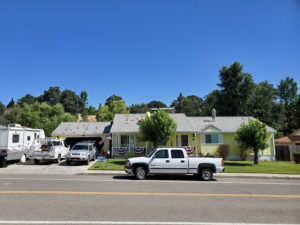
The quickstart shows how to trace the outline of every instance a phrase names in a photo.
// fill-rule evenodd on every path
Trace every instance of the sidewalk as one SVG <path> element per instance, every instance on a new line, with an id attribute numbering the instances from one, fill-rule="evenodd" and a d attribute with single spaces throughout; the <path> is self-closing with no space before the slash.
<path id="1" fill-rule="evenodd" d="M 271 174 L 253 173 L 215 173 L 214 176 L 216 178 L 254 178 L 273 179 L 299 179 L 300 181 L 300 175 L 280 174 Z M 128 174 L 124 171 L 103 170 L 102 170 L 88 170 L 86 171 L 78 174 L 83 175 L 124 175 Z"/>

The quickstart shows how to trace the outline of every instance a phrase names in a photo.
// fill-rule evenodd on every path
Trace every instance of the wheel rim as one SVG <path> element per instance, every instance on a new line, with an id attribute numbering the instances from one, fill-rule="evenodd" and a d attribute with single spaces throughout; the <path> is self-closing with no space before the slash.
<path id="1" fill-rule="evenodd" d="M 139 170 L 138 173 L 138 177 L 142 179 L 143 178 L 145 177 L 145 171 L 143 170 Z"/>
<path id="2" fill-rule="evenodd" d="M 210 171 L 207 171 L 207 170 L 203 172 L 203 179 L 207 180 L 211 179 L 211 175 Z"/>

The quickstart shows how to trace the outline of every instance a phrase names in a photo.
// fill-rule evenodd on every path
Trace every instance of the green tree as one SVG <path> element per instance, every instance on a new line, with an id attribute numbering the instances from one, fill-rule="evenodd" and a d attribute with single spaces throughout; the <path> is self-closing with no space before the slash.
<path id="1" fill-rule="evenodd" d="M 70 90 L 64 90 L 61 94 L 60 101 L 65 111 L 70 113 L 73 115 L 75 115 L 80 112 L 79 101 L 80 100 L 79 98 L 74 91 Z"/>
<path id="2" fill-rule="evenodd" d="M 177 114 L 178 113 L 183 113 L 183 103 L 184 97 L 180 91 L 179 97 L 178 95 L 177 99 L 172 102 L 171 107 L 174 107 Z"/>
<path id="3" fill-rule="evenodd" d="M 162 103 L 164 102 L 154 100 L 148 103 L 148 108 L 163 108 L 167 107 L 166 104 Z"/>
<path id="4" fill-rule="evenodd" d="M 218 101 L 218 106 L 217 108 L 218 114 L 226 116 L 237 116 L 244 115 L 246 110 L 246 104 L 245 104 L 248 100 L 252 89 L 254 85 L 251 74 L 242 72 L 243 67 L 239 62 L 235 62 L 228 68 L 224 65 L 219 72 L 220 82 L 218 85 L 221 89 Z"/>
<path id="5" fill-rule="evenodd" d="M 17 105 L 12 108 L 8 108 L 4 114 L 4 118 L 7 123 L 21 123 L 21 109 L 23 109 L 19 106 Z"/>
<path id="6" fill-rule="evenodd" d="M 298 100 L 297 101 L 295 114 L 297 127 L 300 127 L 300 95 L 298 95 Z"/>
<path id="7" fill-rule="evenodd" d="M 97 114 L 97 120 L 100 121 L 109 121 L 113 120 L 115 114 L 119 113 L 124 114 L 129 113 L 125 104 L 123 100 L 120 100 L 116 101 L 112 101 L 110 104 L 110 106 L 107 105 L 101 106 L 100 107 Z"/>
<path id="8" fill-rule="evenodd" d="M 130 113 L 145 113 L 149 111 L 148 104 L 142 103 L 140 104 L 131 104 L 133 105 L 129 106 L 129 109 Z"/>
<path id="9" fill-rule="evenodd" d="M 45 102 L 41 103 L 37 102 L 35 104 L 29 105 L 25 103 L 23 108 L 21 111 L 21 124 L 29 127 L 43 129 L 45 132 L 46 136 L 50 136 L 54 129 L 62 122 L 72 122 L 76 121 L 76 117 L 68 113 L 65 113 L 63 108 L 61 104 L 57 104 L 53 106 L 51 106 Z"/>
<path id="10" fill-rule="evenodd" d="M 17 104 L 22 106 L 23 108 L 24 103 L 30 104 L 34 104 L 36 100 L 37 99 L 33 96 L 29 94 L 26 94 L 25 96 L 19 99 L 18 98 Z"/>
<path id="11" fill-rule="evenodd" d="M 105 105 L 110 107 L 111 103 L 115 101 L 123 101 L 123 100 L 121 96 L 118 96 L 114 94 L 113 95 L 106 99 Z"/>
<path id="12" fill-rule="evenodd" d="M 254 86 L 253 90 L 250 96 L 247 104 L 248 110 L 247 114 L 252 116 L 258 119 L 264 123 L 269 125 L 274 128 L 279 132 L 283 131 L 282 130 L 282 126 L 284 118 L 283 110 L 281 105 L 277 104 L 277 93 L 278 93 L 277 89 L 273 87 L 273 85 L 266 81 L 264 81 Z"/>
<path id="13" fill-rule="evenodd" d="M 249 120 L 248 124 L 243 123 L 236 133 L 235 139 L 240 145 L 245 150 L 250 150 L 254 152 L 254 164 L 258 164 L 258 152 L 259 150 L 263 150 L 268 147 L 267 140 L 267 132 L 266 125 L 257 120 Z"/>
<path id="14" fill-rule="evenodd" d="M 288 135 L 289 133 L 293 132 L 294 129 L 297 129 L 297 125 L 296 120 L 297 120 L 296 115 L 296 107 L 298 99 L 297 92 L 298 89 L 297 84 L 293 79 L 293 78 L 288 77 L 284 80 L 281 80 L 279 85 L 278 86 L 280 105 L 281 103 L 284 109 L 285 118 L 283 126 L 283 131 L 284 135 Z"/>
<path id="15" fill-rule="evenodd" d="M 203 116 L 211 116 L 211 111 L 214 107 L 217 111 L 217 115 L 219 111 L 218 99 L 219 101 L 220 91 L 218 90 L 213 90 L 210 94 L 206 95 L 203 102 L 201 106 L 201 111 L 200 115 Z"/>
<path id="16" fill-rule="evenodd" d="M 178 113 L 184 113 L 188 116 L 199 116 L 201 111 L 201 106 L 203 101 L 200 97 L 193 95 L 185 97 L 180 93 L 177 99 L 172 102 L 171 107 L 174 107 L 177 114 Z"/>
<path id="17" fill-rule="evenodd" d="M 88 104 L 87 100 L 88 96 L 86 91 L 81 91 L 79 99 L 79 111 L 83 113 L 83 112 L 86 108 L 87 103 Z"/>
<path id="18" fill-rule="evenodd" d="M 0 115 L 3 115 L 5 111 L 5 106 L 0 100 Z"/>
<path id="19" fill-rule="evenodd" d="M 158 110 L 153 113 L 152 116 L 146 116 L 146 118 L 140 121 L 139 126 L 140 131 L 142 135 L 142 140 L 152 142 L 155 148 L 159 145 L 166 145 L 171 136 L 175 134 L 177 126 L 176 122 L 171 118 L 167 112 Z"/>
<path id="20" fill-rule="evenodd" d="M 49 89 L 45 91 L 44 91 L 43 95 L 42 95 L 37 98 L 39 102 L 45 102 L 49 104 L 50 105 L 54 105 L 60 103 L 60 96 L 61 94 L 60 87 L 49 87 Z"/>
<path id="21" fill-rule="evenodd" d="M 12 108 L 15 106 L 15 102 L 13 98 L 11 100 L 6 107 L 7 109 Z"/>

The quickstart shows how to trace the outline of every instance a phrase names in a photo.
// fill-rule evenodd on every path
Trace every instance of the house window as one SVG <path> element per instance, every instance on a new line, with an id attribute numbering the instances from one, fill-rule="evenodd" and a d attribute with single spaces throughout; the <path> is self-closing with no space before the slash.
<path id="1" fill-rule="evenodd" d="M 129 147 L 129 136 L 127 135 L 121 135 L 121 147 Z"/>
<path id="2" fill-rule="evenodd" d="M 219 134 L 205 134 L 205 143 L 208 144 L 216 144 L 220 143 L 219 138 Z"/>
<path id="3" fill-rule="evenodd" d="M 188 135 L 181 135 L 181 146 L 189 146 L 188 137 Z"/>
<path id="4" fill-rule="evenodd" d="M 13 135 L 12 139 L 12 143 L 19 143 L 19 135 Z"/>

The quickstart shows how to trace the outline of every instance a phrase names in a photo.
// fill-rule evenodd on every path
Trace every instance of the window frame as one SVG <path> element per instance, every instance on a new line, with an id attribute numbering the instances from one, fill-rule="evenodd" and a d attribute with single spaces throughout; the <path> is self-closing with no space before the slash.
<path id="1" fill-rule="evenodd" d="M 12 143 L 19 143 L 20 141 L 20 134 L 13 134 L 12 139 Z M 16 135 L 17 137 L 17 142 L 15 139 Z"/>
<path id="2" fill-rule="evenodd" d="M 182 146 L 189 146 L 189 135 L 185 134 L 181 135 L 181 147 Z M 182 140 L 183 140 L 183 136 L 186 136 L 187 138 L 188 139 L 184 141 L 187 141 L 187 145 L 183 145 L 183 141 Z"/>
<path id="3" fill-rule="evenodd" d="M 183 151 L 178 149 L 171 149 L 171 158 L 174 159 L 180 159 L 185 158 L 184 155 Z M 172 155 L 173 152 L 181 152 L 182 153 L 182 157 L 173 157 L 173 153 Z"/>
<path id="4" fill-rule="evenodd" d="M 219 133 L 205 133 L 204 136 L 204 144 L 213 145 L 218 144 L 222 144 L 221 141 L 221 134 Z M 207 142 L 207 138 L 206 137 L 207 135 L 211 135 L 211 141 L 213 141 L 212 135 L 217 135 L 217 140 L 218 138 L 217 142 Z"/>
<path id="5" fill-rule="evenodd" d="M 155 159 L 169 159 L 169 151 L 166 149 L 160 149 L 162 150 L 158 150 L 155 154 L 155 156 L 154 154 Z M 159 152 L 163 152 L 161 151 L 166 151 L 167 153 L 167 157 L 157 157 L 157 155 Z"/>
<path id="6" fill-rule="evenodd" d="M 129 147 L 130 145 L 130 136 L 128 135 L 120 135 L 120 146 L 123 147 Z M 124 144 L 123 142 L 122 144 L 122 138 L 123 138 L 126 137 L 128 141 L 128 142 Z"/>

